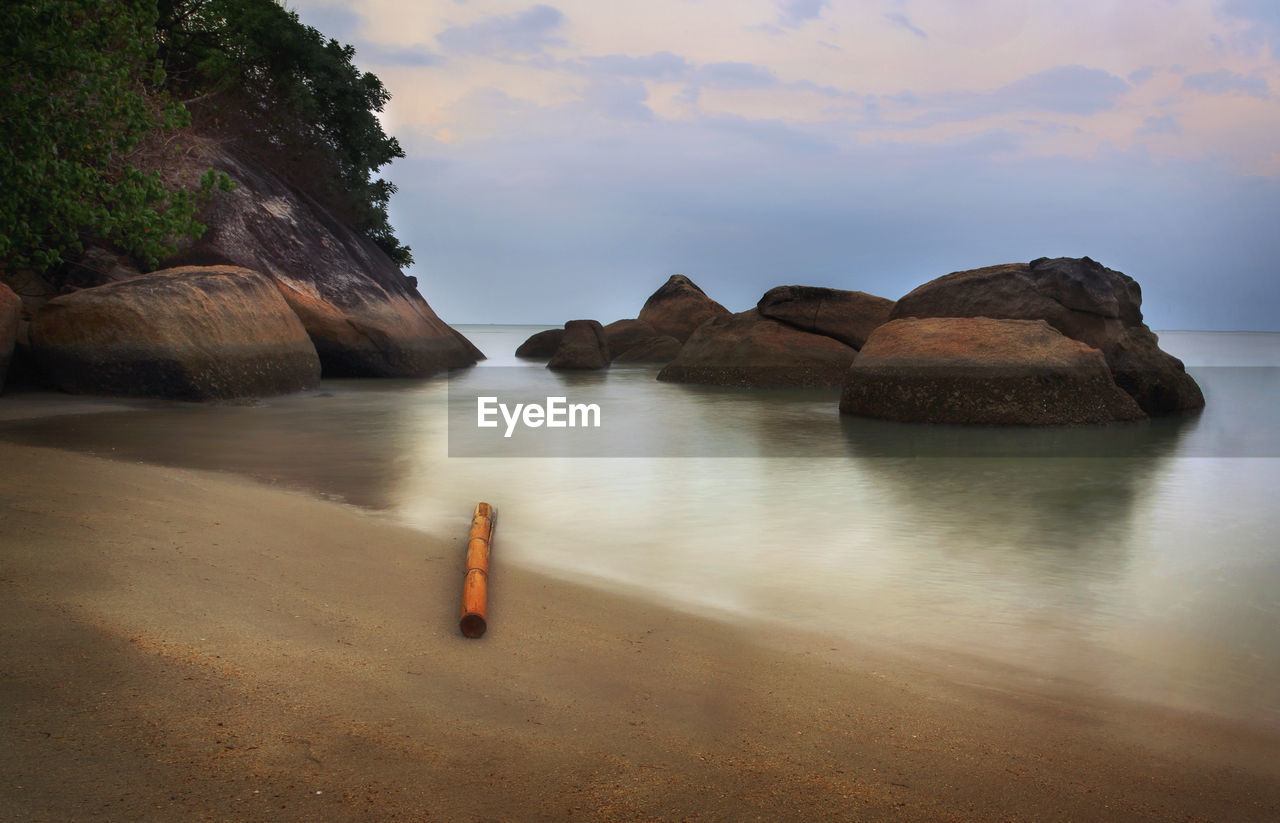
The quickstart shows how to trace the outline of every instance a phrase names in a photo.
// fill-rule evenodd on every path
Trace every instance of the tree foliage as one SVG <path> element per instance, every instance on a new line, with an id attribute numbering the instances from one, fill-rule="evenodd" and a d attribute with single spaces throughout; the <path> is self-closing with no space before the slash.
<path id="1" fill-rule="evenodd" d="M 304 161 L 301 166 L 322 172 L 295 181 L 344 213 L 401 266 L 412 262 L 410 250 L 396 239 L 385 212 L 395 185 L 374 175 L 379 168 L 404 154 L 396 139 L 385 134 L 377 117 L 390 97 L 378 77 L 353 65 L 354 49 L 320 33 L 273 0 L 159 0 L 158 37 L 162 57 L 172 85 L 180 87 L 198 116 L 237 121 L 258 145 Z M 317 191 L 316 181 L 328 182 Z"/>
<path id="2" fill-rule="evenodd" d="M 229 180 L 207 173 L 195 190 L 171 188 L 139 158 L 197 115 L 236 121 L 252 145 L 303 160 L 310 171 L 300 183 L 338 210 L 402 266 L 412 262 L 410 250 L 395 238 L 385 210 L 395 186 L 373 174 L 403 152 L 395 139 L 384 134 L 377 117 L 389 97 L 378 78 L 353 66 L 354 49 L 325 37 L 272 0 L 23 0 L 0 3 L 0 136 L 7 150 L 0 157 L 0 266 L 45 270 L 78 253 L 86 239 L 106 240 L 151 267 L 172 252 L 175 238 L 200 235 L 204 228 L 195 219 L 201 201 L 214 187 L 229 188 Z"/>
<path id="3" fill-rule="evenodd" d="M 30 0 L 0 5 L 0 28 L 4 33 L 0 54 L 0 137 L 6 150 L 0 157 L 0 265 L 44 271 L 82 249 L 82 239 L 92 237 L 113 243 L 149 265 L 170 252 L 175 236 L 197 234 L 204 229 L 195 220 L 199 192 L 167 189 L 158 174 L 137 169 L 134 155 L 148 139 L 185 123 L 185 111 L 155 92 L 165 78 L 156 61 L 154 39 L 150 34 L 156 18 L 154 0 L 119 0 L 105 4 L 92 0 Z M 216 181 L 207 175 L 203 182 L 206 192 Z"/>

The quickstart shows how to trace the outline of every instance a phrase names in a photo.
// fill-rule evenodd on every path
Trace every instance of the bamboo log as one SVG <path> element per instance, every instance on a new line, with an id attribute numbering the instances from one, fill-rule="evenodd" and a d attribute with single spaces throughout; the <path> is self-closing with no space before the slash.
<path id="1" fill-rule="evenodd" d="M 468 539 L 466 566 L 463 589 L 461 613 L 459 625 L 464 636 L 471 638 L 477 638 L 483 635 L 487 627 L 487 582 L 491 542 L 497 514 L 489 504 L 481 502 L 476 505 Z"/>

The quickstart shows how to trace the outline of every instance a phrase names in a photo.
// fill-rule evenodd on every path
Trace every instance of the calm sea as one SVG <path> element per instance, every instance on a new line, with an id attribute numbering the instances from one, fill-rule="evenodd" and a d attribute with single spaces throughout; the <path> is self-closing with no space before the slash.
<path id="1" fill-rule="evenodd" d="M 382 511 L 423 531 L 461 537 L 478 499 L 499 507 L 497 561 L 647 597 L 681 609 L 741 623 L 767 622 L 783 632 L 820 632 L 838 651 L 848 640 L 938 660 L 987 662 L 1036 680 L 1280 725 L 1280 460 L 1280 334 L 1165 332 L 1161 345 L 1183 359 L 1206 392 L 1208 406 L 1201 415 L 1123 426 L 1068 430 L 934 429 L 839 418 L 836 391 L 758 392 L 660 384 L 646 367 L 567 377 L 513 358 L 514 348 L 537 327 L 463 326 L 463 330 L 491 359 L 464 374 L 424 381 L 327 381 L 315 392 L 241 405 L 75 402 L 48 395 L 17 395 L 0 400 L 0 439 L 75 449 L 111 457 L 234 472 Z M 532 401 L 556 395 L 601 406 L 601 428 L 481 430 L 476 426 L 475 396 Z"/>

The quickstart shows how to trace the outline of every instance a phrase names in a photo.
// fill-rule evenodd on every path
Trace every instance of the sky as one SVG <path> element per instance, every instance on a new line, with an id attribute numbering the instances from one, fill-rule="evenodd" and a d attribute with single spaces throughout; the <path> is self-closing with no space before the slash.
<path id="1" fill-rule="evenodd" d="M 1089 256 L 1141 283 L 1147 322 L 1155 329 L 1280 330 L 1280 2 L 1273 0 L 965 0 L 646 0 L 642 3 L 502 0 L 289 0 L 304 22 L 356 48 L 356 64 L 380 77 L 392 96 L 382 120 L 408 154 L 382 170 L 399 188 L 389 211 L 398 235 L 413 248 L 419 288 L 438 313 L 451 323 L 561 323 L 571 318 L 634 318 L 646 297 L 674 273 L 685 274 L 733 312 L 748 309 L 773 285 L 800 284 L 862 290 L 894 299 L 946 272 L 1048 256 Z"/>

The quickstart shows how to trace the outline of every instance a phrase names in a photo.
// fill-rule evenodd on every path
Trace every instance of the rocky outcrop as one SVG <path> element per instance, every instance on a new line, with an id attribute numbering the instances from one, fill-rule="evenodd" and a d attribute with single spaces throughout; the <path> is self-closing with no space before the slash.
<path id="1" fill-rule="evenodd" d="M 1015 263 L 947 274 L 917 288 L 899 300 L 890 315 L 894 319 L 912 317 L 984 317 L 1006 319 L 1044 320 L 1067 336 L 1101 350 L 1117 384 L 1130 394 L 1147 414 L 1156 415 L 1203 407 L 1203 394 L 1178 359 L 1160 350 L 1157 337 L 1144 323 L 1141 311 L 1141 289 L 1135 280 L 1087 258 L 1041 258 L 1030 263 Z"/>
<path id="2" fill-rule="evenodd" d="M 840 386 L 856 353 L 854 349 L 832 338 L 799 330 L 761 315 L 757 309 L 714 318 L 703 323 L 682 347 L 677 357 L 658 374 L 659 381 L 767 388 L 810 386 Z"/>
<path id="3" fill-rule="evenodd" d="M 649 297 L 640 311 L 638 319 L 650 325 L 657 334 L 671 336 L 682 342 L 687 341 L 698 327 L 711 318 L 729 316 L 729 311 L 708 296 L 697 286 L 685 276 L 677 274 L 670 277 L 667 282 Z"/>
<path id="4" fill-rule="evenodd" d="M 546 368 L 557 370 L 596 370 L 608 368 L 610 361 L 609 350 L 604 330 L 600 323 L 594 320 L 575 320 L 566 322 L 562 339 Z"/>
<path id="5" fill-rule="evenodd" d="M 623 319 L 615 321 L 604 326 L 604 331 L 611 355 L 615 358 L 642 342 L 661 336 L 648 322 L 637 319 Z"/>
<path id="6" fill-rule="evenodd" d="M 517 357 L 530 359 L 547 360 L 554 354 L 564 336 L 565 329 L 557 328 L 537 332 L 525 340 L 517 349 L 515 353 Z"/>
<path id="7" fill-rule="evenodd" d="M 959 424 L 1034 425 L 1096 424 L 1140 419 L 1146 416 L 1131 397 L 1115 384 L 1101 351 L 1065 336 L 1044 321 L 974 318 L 895 319 L 874 331 L 849 368 L 840 399 L 840 413 L 904 422 Z"/>
<path id="8" fill-rule="evenodd" d="M 757 308 L 762 315 L 782 322 L 801 330 L 828 336 L 856 349 L 860 349 L 871 332 L 877 327 L 887 321 L 894 306 L 893 301 L 859 291 L 850 291 L 821 287 L 793 286 L 776 287 L 766 292 L 757 304 Z"/>
<path id="9" fill-rule="evenodd" d="M 327 376 L 418 377 L 473 364 L 484 356 L 468 341 L 440 319 L 395 264 L 372 242 L 355 232 L 320 205 L 259 164 L 211 143 L 199 142 L 186 160 L 188 176 L 210 166 L 226 173 L 239 185 L 234 192 L 214 195 L 199 217 L 209 228 L 202 237 L 183 248 L 167 265 L 238 265 L 269 275 L 309 333 Z"/>
<path id="10" fill-rule="evenodd" d="M 673 337 L 667 336 L 658 336 L 648 338 L 630 347 L 624 352 L 613 359 L 613 364 L 668 364 L 677 357 L 682 347 L 681 342 Z"/>
<path id="11" fill-rule="evenodd" d="M 33 318 L 30 333 L 32 353 L 44 376 L 57 388 L 74 393 L 169 397 L 190 400 L 220 399 L 291 392 L 314 387 L 320 378 L 320 361 L 304 327 L 268 277 L 240 267 L 218 266 L 174 268 L 67 294 L 48 301 Z"/>
<path id="12" fill-rule="evenodd" d="M 10 361 L 13 353 L 17 337 L 21 311 L 21 299 L 6 285 L 0 282 L 0 392 L 3 391 Z"/>

